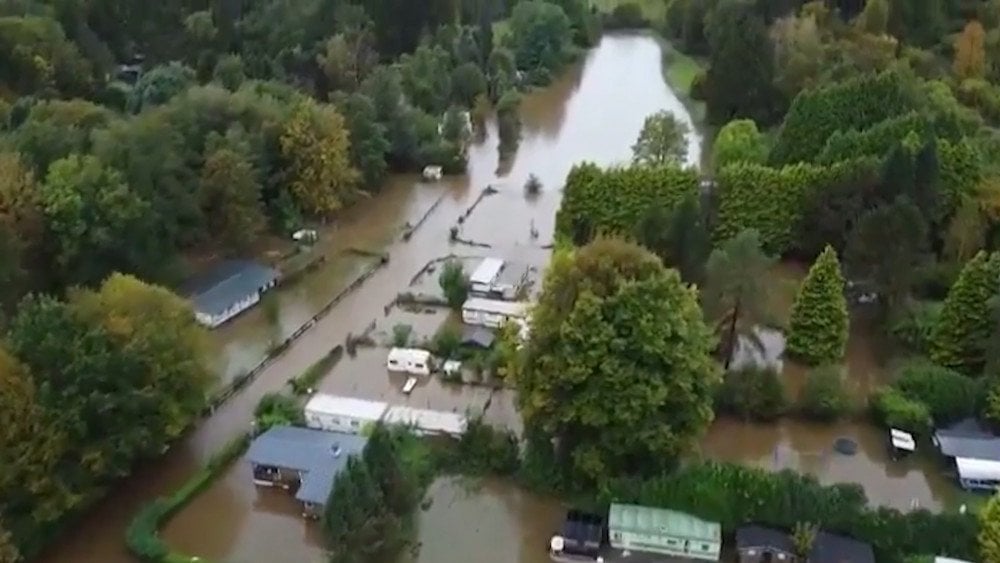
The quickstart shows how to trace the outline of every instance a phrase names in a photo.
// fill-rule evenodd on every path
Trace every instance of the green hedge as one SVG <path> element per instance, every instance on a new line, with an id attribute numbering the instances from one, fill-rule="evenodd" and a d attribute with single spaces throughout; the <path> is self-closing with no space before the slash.
<path id="1" fill-rule="evenodd" d="M 786 116 L 770 156 L 770 162 L 777 164 L 786 164 L 812 161 L 821 154 L 829 138 L 837 131 L 862 130 L 889 118 L 904 114 L 914 109 L 914 97 L 906 86 L 902 77 L 896 72 L 885 72 L 878 74 L 868 74 L 849 80 L 802 92 L 796 96 Z"/>
<path id="2" fill-rule="evenodd" d="M 817 162 L 829 164 L 860 157 L 873 157 L 882 158 L 891 151 L 900 140 L 913 133 L 922 138 L 930 126 L 927 118 L 915 112 L 886 119 L 864 130 L 837 130 L 828 138 L 822 151 L 816 159 Z"/>
<path id="3" fill-rule="evenodd" d="M 243 434 L 226 445 L 207 462 L 206 466 L 189 479 L 181 488 L 166 498 L 158 498 L 144 506 L 133 519 L 126 531 L 126 544 L 130 552 L 139 559 L 152 563 L 186 563 L 196 561 L 203 563 L 210 563 L 208 560 L 172 552 L 158 534 L 158 528 L 209 485 L 227 469 L 231 462 L 241 455 L 248 447 L 250 439 L 249 434 Z"/>
<path id="4" fill-rule="evenodd" d="M 745 523 L 757 523 L 789 530 L 799 522 L 817 523 L 826 530 L 851 536 L 872 543 L 879 563 L 900 563 L 907 555 L 933 553 L 974 560 L 978 525 L 975 515 L 951 513 L 934 514 L 925 510 L 917 510 L 904 514 L 894 509 L 869 507 L 863 489 L 857 483 L 822 486 L 815 478 L 786 470 L 778 473 L 730 464 L 707 463 L 688 466 L 675 473 L 648 480 L 624 480 L 610 484 L 602 496 L 602 502 L 632 502 L 684 511 L 721 524 L 728 533 Z"/>
<path id="5" fill-rule="evenodd" d="M 777 168 L 751 163 L 736 163 L 722 168 L 717 175 L 718 214 L 714 237 L 719 241 L 728 239 L 745 229 L 756 229 L 761 235 L 764 246 L 771 253 L 783 253 L 790 249 L 808 196 L 819 190 L 871 174 L 877 163 L 873 158 L 842 162 L 829 166 L 802 163 Z"/>
<path id="6" fill-rule="evenodd" d="M 602 169 L 591 163 L 584 163 L 573 167 L 566 180 L 562 204 L 556 216 L 556 234 L 561 238 L 571 237 L 577 224 L 586 223 L 593 232 L 620 233 L 631 233 L 643 212 L 657 202 L 670 210 L 686 198 L 698 195 L 699 183 L 697 171 L 693 169 L 682 169 L 676 166 L 635 167 Z"/>

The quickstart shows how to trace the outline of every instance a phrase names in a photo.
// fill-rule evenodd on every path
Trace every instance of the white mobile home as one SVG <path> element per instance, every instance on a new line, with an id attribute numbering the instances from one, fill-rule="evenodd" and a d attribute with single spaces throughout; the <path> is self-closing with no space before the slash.
<path id="1" fill-rule="evenodd" d="M 365 426 L 380 421 L 389 406 L 382 402 L 335 396 L 321 393 L 313 396 L 306 405 L 304 411 L 307 426 L 314 429 L 355 434 L 360 433 Z"/>
<path id="2" fill-rule="evenodd" d="M 510 321 L 523 320 L 527 318 L 529 307 L 527 303 L 519 302 L 511 302 L 478 298 L 470 298 L 463 305 L 462 310 L 463 322 L 470 325 L 497 328 Z"/>
<path id="3" fill-rule="evenodd" d="M 388 371 L 409 373 L 417 375 L 429 375 L 431 372 L 431 355 L 429 351 L 419 349 L 401 348 L 392 348 L 388 354 L 387 363 L 387 367 Z"/>
<path id="4" fill-rule="evenodd" d="M 451 412 L 422 409 L 399 405 L 389 407 L 384 416 L 384 422 L 389 425 L 399 424 L 409 426 L 419 435 L 447 435 L 455 437 L 460 436 L 466 429 L 467 419 L 464 415 Z"/>
<path id="5" fill-rule="evenodd" d="M 469 278 L 470 290 L 475 293 L 482 293 L 487 294 L 492 290 L 494 282 L 496 281 L 504 266 L 504 261 L 497 258 L 485 258 L 477 267 Z"/>

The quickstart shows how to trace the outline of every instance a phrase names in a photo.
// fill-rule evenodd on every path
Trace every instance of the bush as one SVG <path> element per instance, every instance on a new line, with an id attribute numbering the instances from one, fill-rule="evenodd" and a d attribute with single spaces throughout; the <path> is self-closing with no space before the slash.
<path id="1" fill-rule="evenodd" d="M 461 262 L 449 260 L 444 266 L 439 277 L 438 281 L 448 303 L 451 308 L 457 310 L 461 308 L 467 297 L 468 291 L 468 280 L 466 276 Z"/>
<path id="2" fill-rule="evenodd" d="M 807 416 L 819 420 L 829 421 L 837 419 L 848 411 L 850 407 L 850 399 L 844 385 L 841 366 L 823 366 L 810 371 L 807 375 L 800 399 L 800 410 Z"/>
<path id="3" fill-rule="evenodd" d="M 629 502 L 684 511 L 711 521 L 720 522 L 727 534 L 749 521 L 790 531 L 799 522 L 819 522 L 825 530 L 853 537 L 872 543 L 878 563 L 899 563 L 909 554 L 937 553 L 974 560 L 978 524 L 973 514 L 943 513 L 935 514 L 923 509 L 904 513 L 888 508 L 870 508 L 861 486 L 854 484 L 821 485 L 814 477 L 787 470 L 775 473 L 762 469 L 730 464 L 707 463 L 689 465 L 677 472 L 648 480 L 619 480 L 608 484 L 601 498 L 603 502 Z"/>
<path id="4" fill-rule="evenodd" d="M 896 428 L 910 432 L 916 435 L 927 435 L 932 427 L 932 421 L 930 411 L 926 405 L 918 401 L 908 398 L 895 388 L 885 387 L 876 392 L 871 401 L 872 413 L 878 421 L 887 427 Z"/>
<path id="5" fill-rule="evenodd" d="M 442 358 L 452 358 L 458 351 L 461 345 L 462 336 L 458 329 L 450 324 L 446 324 L 435 335 L 431 345 L 432 350 L 435 355 Z"/>
<path id="6" fill-rule="evenodd" d="M 725 373 L 722 384 L 717 392 L 715 403 L 717 410 L 725 411 L 745 419 L 768 421 L 776 419 L 784 413 L 788 403 L 786 393 L 778 373 L 772 369 L 752 366 L 737 370 L 730 370 Z"/>
<path id="7" fill-rule="evenodd" d="M 938 302 L 917 301 L 910 304 L 891 325 L 890 333 L 898 342 L 914 352 L 921 354 L 929 353 L 931 337 L 941 312 L 942 304 Z"/>
<path id="8" fill-rule="evenodd" d="M 468 420 L 467 426 L 446 464 L 453 470 L 464 474 L 479 475 L 493 474 L 502 475 L 510 475 L 519 468 L 519 448 L 516 436 L 509 431 L 496 428 L 484 422 L 481 417 L 473 417 Z"/>
<path id="9" fill-rule="evenodd" d="M 258 432 L 264 432 L 274 426 L 297 425 L 304 425 L 303 408 L 295 398 L 279 393 L 269 393 L 264 395 L 258 403 L 254 411 L 254 418 Z"/>
<path id="10" fill-rule="evenodd" d="M 408 346 L 411 340 L 413 332 L 412 326 L 408 324 L 398 323 L 392 327 L 392 346 L 402 348 Z"/>
<path id="11" fill-rule="evenodd" d="M 926 361 L 911 361 L 900 368 L 893 386 L 907 398 L 923 403 L 929 411 L 934 422 L 939 425 L 976 415 L 977 399 L 981 389 L 976 381 L 957 372 Z"/>
<path id="12" fill-rule="evenodd" d="M 799 164 L 777 168 L 742 161 L 719 169 L 716 179 L 718 199 L 717 223 L 714 235 L 716 240 L 726 240 L 746 229 L 756 229 L 761 235 L 766 249 L 772 253 L 783 253 L 791 248 L 806 205 L 810 198 L 820 191 L 870 175 L 876 163 L 872 160 L 844 161 L 831 166 Z"/>
<path id="13" fill-rule="evenodd" d="M 574 232 L 578 224 L 587 223 L 593 232 L 630 234 L 644 212 L 655 204 L 671 210 L 687 197 L 699 194 L 698 173 L 693 169 L 685 169 L 672 165 L 649 167 L 644 166 L 603 170 L 591 163 L 584 163 L 573 167 L 566 180 L 563 200 L 556 217 L 556 228 L 557 236 L 575 240 Z"/>

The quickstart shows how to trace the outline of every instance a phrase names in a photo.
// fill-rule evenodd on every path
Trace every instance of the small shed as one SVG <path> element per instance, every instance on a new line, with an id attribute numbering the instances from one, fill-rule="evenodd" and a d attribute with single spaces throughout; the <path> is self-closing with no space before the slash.
<path id="1" fill-rule="evenodd" d="M 494 283 L 497 279 L 504 267 L 504 260 L 497 258 L 484 258 L 469 277 L 470 291 L 475 293 L 488 294 L 491 292 Z"/>
<path id="2" fill-rule="evenodd" d="M 466 416 L 456 413 L 403 406 L 390 406 L 383 419 L 386 424 L 399 424 L 411 427 L 414 432 L 420 435 L 445 435 L 457 437 L 464 433 L 467 422 Z"/>
<path id="3" fill-rule="evenodd" d="M 736 541 L 739 563 L 800 563 L 795 555 L 794 545 L 789 535 L 782 531 L 755 525 L 742 526 L 736 530 Z"/>
<path id="4" fill-rule="evenodd" d="M 402 372 L 417 375 L 429 375 L 431 372 L 431 355 L 429 351 L 420 349 L 404 348 L 392 348 L 389 353 L 387 359 L 387 370 L 395 372 Z"/>
<path id="5" fill-rule="evenodd" d="M 263 294 L 275 287 L 280 277 L 278 270 L 247 260 L 230 260 L 220 263 L 203 275 L 190 280 L 181 288 L 181 292 L 188 296 L 192 303 L 197 321 L 210 328 L 215 328 L 230 320 L 259 302 Z"/>
<path id="6" fill-rule="evenodd" d="M 315 429 L 356 434 L 361 432 L 367 425 L 377 422 L 381 419 L 388 407 L 387 403 L 318 393 L 310 398 L 305 407 L 304 414 L 307 426 Z"/>
<path id="7" fill-rule="evenodd" d="M 614 503 L 609 510 L 608 527 L 611 546 L 616 549 L 649 552 L 709 561 L 719 561 L 722 542 L 720 524 L 706 521 L 679 511 L 635 505 Z"/>
<path id="8" fill-rule="evenodd" d="M 527 303 L 502 301 L 474 297 L 469 299 L 464 303 L 462 308 L 463 322 L 469 325 L 497 328 L 508 322 L 524 319 L 528 316 L 529 307 Z"/>

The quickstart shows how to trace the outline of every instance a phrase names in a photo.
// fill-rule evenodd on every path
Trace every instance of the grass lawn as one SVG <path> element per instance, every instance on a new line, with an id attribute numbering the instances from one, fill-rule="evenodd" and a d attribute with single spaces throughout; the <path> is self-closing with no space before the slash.
<path id="1" fill-rule="evenodd" d="M 695 77 L 704 69 L 704 66 L 696 59 L 679 51 L 668 44 L 663 44 L 664 60 L 664 66 L 668 81 L 673 87 L 686 95 L 690 95 L 690 89 Z"/>
<path id="2" fill-rule="evenodd" d="M 618 5 L 629 4 L 637 4 L 641 7 L 644 14 L 647 19 L 655 24 L 659 24 L 663 22 L 666 10 L 666 0 L 592 0 L 592 5 L 602 12 L 609 13 Z"/>

